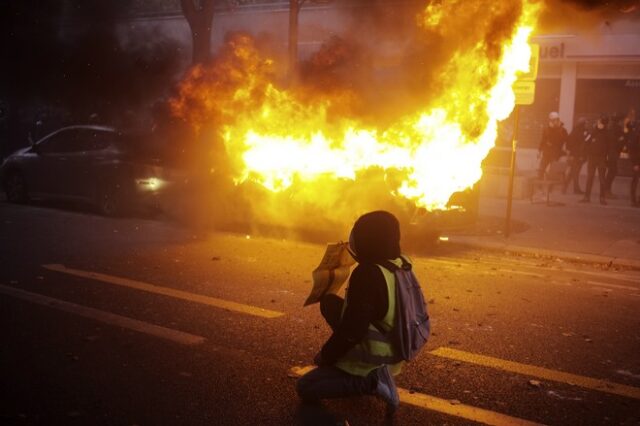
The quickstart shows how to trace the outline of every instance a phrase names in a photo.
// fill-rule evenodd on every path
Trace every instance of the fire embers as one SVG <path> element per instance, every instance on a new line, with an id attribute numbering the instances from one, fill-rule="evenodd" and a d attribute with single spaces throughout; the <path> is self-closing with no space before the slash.
<path id="1" fill-rule="evenodd" d="M 350 54 L 350 45 L 334 40 L 312 58 L 318 63 L 304 71 L 298 85 L 286 88 L 278 84 L 273 72 L 274 62 L 263 56 L 250 36 L 239 34 L 230 36 L 218 57 L 208 66 L 194 68 L 180 85 L 178 96 L 172 101 L 173 112 L 197 128 L 214 126 L 222 140 L 237 184 L 255 182 L 270 193 L 281 194 L 293 205 L 303 206 L 300 211 L 313 207 L 327 209 L 344 204 L 345 186 L 351 188 L 349 195 L 361 208 L 380 208 L 380 191 L 395 199 L 406 201 L 429 210 L 445 208 L 451 195 L 473 185 L 482 176 L 481 163 L 496 141 L 497 122 L 508 117 L 514 106 L 514 96 L 511 88 L 517 73 L 528 68 L 530 53 L 528 39 L 535 25 L 538 9 L 537 3 L 515 0 L 494 5 L 486 2 L 453 1 L 428 6 L 419 18 L 426 33 L 447 49 L 432 86 L 441 88 L 412 111 L 385 120 L 382 127 L 362 118 L 361 94 L 352 85 L 316 84 L 342 69 Z M 456 31 L 444 28 L 458 21 Z M 470 15 L 461 21 L 457 15 L 462 13 Z"/>

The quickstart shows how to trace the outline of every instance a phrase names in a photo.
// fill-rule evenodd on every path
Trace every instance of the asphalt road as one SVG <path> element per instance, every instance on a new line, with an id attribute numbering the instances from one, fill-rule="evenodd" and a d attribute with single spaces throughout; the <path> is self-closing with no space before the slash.
<path id="1" fill-rule="evenodd" d="M 0 202 L 0 321 L 3 341 L 0 347 L 0 424 L 76 424 L 141 425 L 206 424 L 239 425 L 337 424 L 366 425 L 383 424 L 384 404 L 372 397 L 327 402 L 314 408 L 301 405 L 296 396 L 291 368 L 308 366 L 329 332 L 316 307 L 301 307 L 310 289 L 310 273 L 322 257 L 324 246 L 305 242 L 230 233 L 201 233 L 160 221 L 137 219 L 114 219 L 38 206 L 16 206 Z M 430 255 L 415 249 L 409 252 L 429 303 L 434 335 L 417 360 L 407 365 L 397 382 L 405 391 L 395 425 L 520 424 L 640 424 L 640 272 L 443 246 Z"/>

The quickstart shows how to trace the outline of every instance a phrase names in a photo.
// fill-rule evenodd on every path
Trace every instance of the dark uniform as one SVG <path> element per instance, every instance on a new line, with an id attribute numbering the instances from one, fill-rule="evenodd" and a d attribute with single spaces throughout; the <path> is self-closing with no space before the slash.
<path id="1" fill-rule="evenodd" d="M 611 134 L 611 140 L 608 146 L 607 157 L 606 186 L 606 195 L 613 198 L 612 189 L 613 183 L 618 171 L 618 162 L 621 153 L 626 143 L 628 133 L 623 130 L 625 126 L 616 124 L 613 129 L 610 130 Z"/>
<path id="2" fill-rule="evenodd" d="M 551 163 L 558 160 L 563 154 L 563 147 L 568 137 L 567 132 L 562 123 L 560 123 L 556 126 L 548 125 L 543 131 L 542 137 L 539 148 L 539 151 L 542 155 L 539 167 L 538 174 L 538 179 L 544 179 L 546 170 Z"/>
<path id="3" fill-rule="evenodd" d="M 600 204 L 606 204 L 605 198 L 606 186 L 606 177 L 607 155 L 612 138 L 611 131 L 607 128 L 608 120 L 605 118 L 601 118 L 597 127 L 593 130 L 591 139 L 586 147 L 587 169 L 587 181 L 585 195 L 581 202 L 589 202 L 596 171 L 597 171 L 600 183 Z"/>
<path id="4" fill-rule="evenodd" d="M 632 168 L 632 178 L 630 188 L 630 193 L 631 205 L 636 207 L 640 206 L 640 202 L 637 196 L 637 189 L 640 178 L 640 131 L 637 129 L 633 130 L 635 126 L 630 126 L 630 134 L 628 138 L 626 147 L 629 154 L 629 157 Z"/>
<path id="5" fill-rule="evenodd" d="M 572 131 L 567 140 L 566 147 L 568 154 L 568 161 L 569 169 L 567 175 L 565 176 L 564 189 L 565 193 L 569 185 L 573 182 L 573 190 L 575 194 L 583 194 L 579 184 L 579 175 L 582 167 L 585 161 L 585 147 L 590 142 L 591 136 L 590 132 L 587 130 L 585 121 L 579 121 Z"/>

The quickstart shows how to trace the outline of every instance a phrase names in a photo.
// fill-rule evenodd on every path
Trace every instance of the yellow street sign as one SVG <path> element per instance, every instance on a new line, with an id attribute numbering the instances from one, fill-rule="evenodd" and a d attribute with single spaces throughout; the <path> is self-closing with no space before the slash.
<path id="1" fill-rule="evenodd" d="M 538 71 L 539 64 L 540 50 L 540 45 L 535 43 L 530 45 L 531 49 L 531 56 L 529 66 L 529 71 L 518 75 L 518 80 L 525 81 L 532 81 L 536 79 Z"/>
<path id="2" fill-rule="evenodd" d="M 535 81 L 516 81 L 512 87 L 516 98 L 516 105 L 530 105 L 534 103 L 535 97 Z"/>

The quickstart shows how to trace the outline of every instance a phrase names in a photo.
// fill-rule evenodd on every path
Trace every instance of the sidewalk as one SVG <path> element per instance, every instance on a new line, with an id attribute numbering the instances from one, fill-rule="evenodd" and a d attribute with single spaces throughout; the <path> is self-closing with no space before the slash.
<path id="1" fill-rule="evenodd" d="M 620 199 L 609 200 L 609 206 L 601 206 L 598 202 L 598 193 L 592 194 L 592 202 L 588 204 L 577 203 L 581 196 L 570 194 L 565 195 L 556 190 L 550 197 L 554 205 L 548 206 L 543 202 L 533 204 L 528 200 L 514 200 L 512 217 L 514 222 L 512 234 L 508 239 L 503 235 L 506 200 L 502 199 L 482 197 L 480 203 L 480 220 L 475 229 L 451 233 L 448 238 L 453 243 L 518 252 L 539 254 L 584 261 L 622 265 L 640 269 L 640 208 L 631 207 L 628 198 L 629 178 L 618 178 L 614 187 L 614 192 Z"/>

